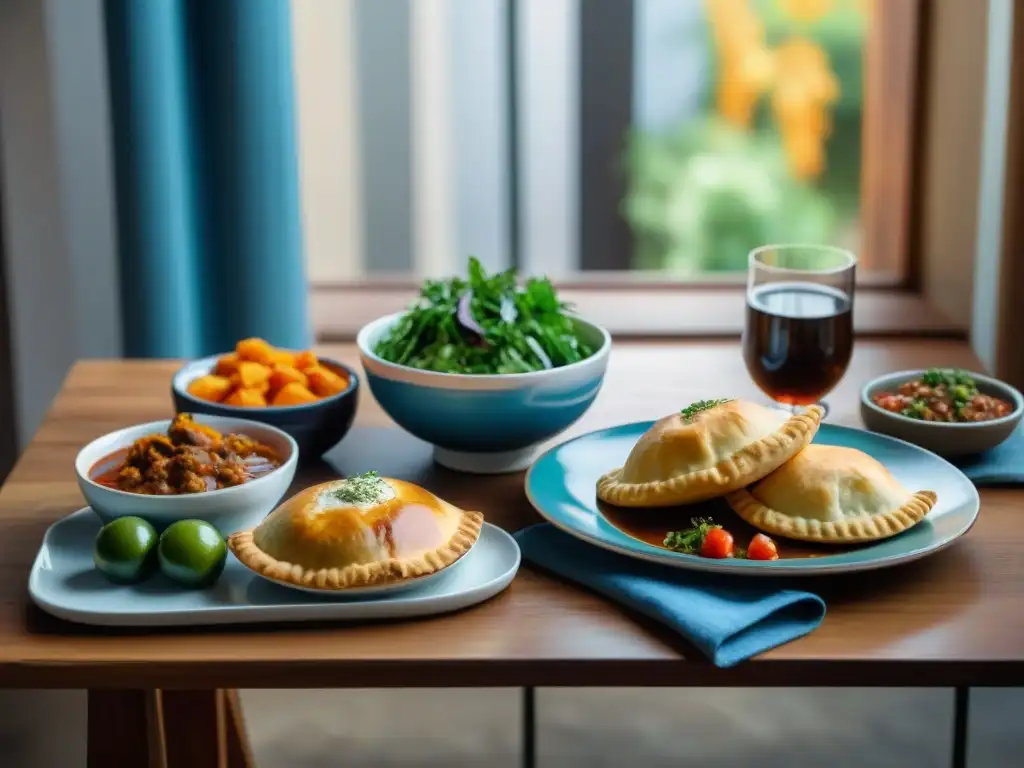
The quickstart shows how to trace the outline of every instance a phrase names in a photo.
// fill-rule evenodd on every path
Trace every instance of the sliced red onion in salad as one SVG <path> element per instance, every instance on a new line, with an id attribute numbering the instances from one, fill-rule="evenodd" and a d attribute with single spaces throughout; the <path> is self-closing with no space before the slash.
<path id="1" fill-rule="evenodd" d="M 546 353 L 540 343 L 533 336 L 526 336 L 525 339 L 526 343 L 538 358 L 545 369 L 552 369 L 554 366 L 550 358 Z"/>
<path id="2" fill-rule="evenodd" d="M 466 331 L 469 337 L 466 341 L 479 346 L 489 346 L 485 338 L 486 332 L 484 328 L 479 324 L 473 315 L 471 307 L 472 295 L 472 291 L 466 291 L 459 300 L 456 313 L 456 318 L 462 329 Z"/>

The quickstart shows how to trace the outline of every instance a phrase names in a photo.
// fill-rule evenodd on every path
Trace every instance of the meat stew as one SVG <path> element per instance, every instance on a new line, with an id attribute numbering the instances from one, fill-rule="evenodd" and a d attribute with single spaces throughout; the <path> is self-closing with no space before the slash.
<path id="1" fill-rule="evenodd" d="M 272 448 L 243 434 L 233 433 L 224 435 L 211 427 L 195 422 L 189 414 L 178 414 L 165 432 L 140 437 L 132 445 L 114 452 L 96 462 L 88 473 L 91 480 L 105 486 L 128 492 L 149 495 L 171 495 L 201 493 L 239 485 L 266 474 L 281 466 L 282 460 Z"/>

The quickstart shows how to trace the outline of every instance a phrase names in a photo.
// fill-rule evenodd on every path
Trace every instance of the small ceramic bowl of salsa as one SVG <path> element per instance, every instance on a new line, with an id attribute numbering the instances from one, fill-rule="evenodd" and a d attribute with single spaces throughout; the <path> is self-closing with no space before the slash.
<path id="1" fill-rule="evenodd" d="M 933 369 L 893 372 L 868 382 L 862 389 L 860 409 L 865 426 L 870 430 L 905 440 L 947 458 L 981 453 L 1000 445 L 1012 435 L 1024 414 L 1024 399 L 1019 391 L 1006 383 L 982 374 L 954 369 Z"/>
<path id="2" fill-rule="evenodd" d="M 139 516 L 151 523 L 158 531 L 181 519 L 200 519 L 212 524 L 223 535 L 254 527 L 279 503 L 294 479 L 299 451 L 295 440 L 284 431 L 268 425 L 244 419 L 202 415 L 178 414 L 175 418 L 128 427 L 97 438 L 80 450 L 75 465 L 79 487 L 89 504 L 104 523 L 123 516 Z"/>

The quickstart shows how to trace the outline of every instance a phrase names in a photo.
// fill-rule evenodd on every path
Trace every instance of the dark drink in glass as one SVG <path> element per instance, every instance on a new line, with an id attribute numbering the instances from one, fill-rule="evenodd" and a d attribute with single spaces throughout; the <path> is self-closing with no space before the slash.
<path id="1" fill-rule="evenodd" d="M 852 302 L 848 296 L 835 289 L 810 283 L 774 283 L 755 289 L 748 294 L 743 350 L 746 366 L 755 384 L 773 400 L 783 405 L 804 406 L 816 403 L 836 386 L 844 374 L 849 363 L 853 347 Z"/>
<path id="2" fill-rule="evenodd" d="M 853 345 L 852 316 L 856 258 L 847 251 L 831 247 L 790 245 L 759 248 L 750 254 L 743 347 L 745 364 L 755 384 L 771 399 L 791 411 L 817 403 L 840 382 L 850 362 Z"/>

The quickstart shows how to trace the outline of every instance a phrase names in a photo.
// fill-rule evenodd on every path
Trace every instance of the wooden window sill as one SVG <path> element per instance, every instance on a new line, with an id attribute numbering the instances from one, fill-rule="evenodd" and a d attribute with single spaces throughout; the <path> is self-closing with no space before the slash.
<path id="1" fill-rule="evenodd" d="M 618 337 L 732 337 L 741 334 L 745 315 L 744 287 L 739 285 L 718 285 L 680 286 L 666 284 L 641 287 L 622 284 L 614 286 L 560 287 L 560 295 L 575 306 L 580 314 L 602 325 Z M 406 279 L 402 280 L 314 286 L 311 291 L 311 311 L 317 338 L 322 341 L 341 341 L 353 339 L 361 326 L 380 316 L 403 310 L 416 295 L 416 287 Z M 965 338 L 967 329 L 955 323 L 917 292 L 866 287 L 858 290 L 854 307 L 854 327 L 858 336 L 921 336 Z"/>

